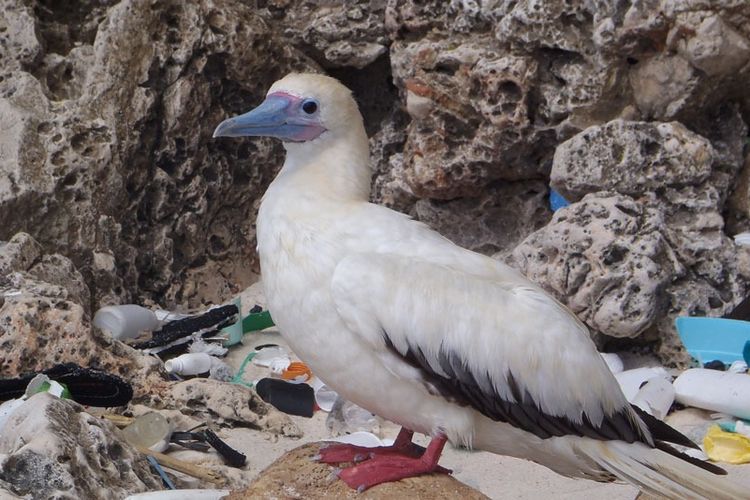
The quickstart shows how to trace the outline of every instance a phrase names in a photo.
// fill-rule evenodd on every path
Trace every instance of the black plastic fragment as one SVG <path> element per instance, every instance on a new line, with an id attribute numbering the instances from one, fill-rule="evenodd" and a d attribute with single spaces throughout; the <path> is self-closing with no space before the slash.
<path id="1" fill-rule="evenodd" d="M 235 304 L 229 304 L 205 312 L 199 315 L 193 316 L 172 321 L 166 324 L 159 330 L 153 332 L 151 339 L 146 341 L 137 343 L 131 346 L 137 349 L 146 349 L 165 345 L 203 330 L 208 330 L 204 336 L 218 332 L 219 330 L 236 322 L 239 315 L 239 310 Z"/>
<path id="2" fill-rule="evenodd" d="M 246 456 L 240 452 L 232 448 L 217 436 L 214 432 L 209 429 L 207 429 L 201 433 L 205 436 L 206 441 L 219 453 L 228 465 L 235 467 L 241 467 L 245 465 L 246 461 Z"/>
<path id="3" fill-rule="evenodd" d="M 283 380 L 268 378 L 263 378 L 256 383 L 255 387 L 256 391 L 261 398 L 281 411 L 293 415 L 301 416 L 309 418 L 313 416 L 315 402 L 314 391 L 312 387 L 305 383 L 298 384 L 287 382 Z"/>
<path id="4" fill-rule="evenodd" d="M 714 360 L 707 362 L 704 364 L 704 368 L 707 369 L 715 370 L 720 371 L 726 371 L 726 366 L 722 361 L 718 360 Z"/>
<path id="5" fill-rule="evenodd" d="M 132 386 L 121 378 L 103 371 L 91 368 L 85 368 L 73 363 L 58 364 L 41 372 L 53 380 L 67 386 L 73 400 L 82 405 L 100 407 L 126 406 L 133 396 Z M 38 373 L 32 373 L 19 378 L 0 380 L 0 401 L 18 398 L 24 395 L 27 385 Z"/>

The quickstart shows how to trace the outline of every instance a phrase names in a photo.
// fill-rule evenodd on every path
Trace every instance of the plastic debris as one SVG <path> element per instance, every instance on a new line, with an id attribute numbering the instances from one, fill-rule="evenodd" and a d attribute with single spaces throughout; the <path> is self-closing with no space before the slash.
<path id="1" fill-rule="evenodd" d="M 96 312 L 92 322 L 94 326 L 96 326 L 116 339 L 121 340 L 138 337 L 142 332 L 149 332 L 159 328 L 160 322 L 155 313 L 148 309 L 138 305 L 132 304 L 119 305 L 102 307 Z"/>
<path id="2" fill-rule="evenodd" d="M 678 317 L 675 321 L 675 325 L 680 337 L 688 353 L 702 363 L 709 361 L 718 360 L 729 365 L 734 361 L 743 359 L 743 349 L 746 342 L 750 341 L 750 322 L 732 319 L 701 317 Z"/>
<path id="3" fill-rule="evenodd" d="M 221 357 L 227 355 L 228 349 L 216 343 L 211 343 L 207 342 L 202 338 L 198 338 L 189 345 L 188 352 L 193 353 L 204 353 L 208 354 L 212 356 Z"/>
<path id="4" fill-rule="evenodd" d="M 134 419 L 134 421 L 120 431 L 128 442 L 134 445 L 138 445 L 159 452 L 165 451 L 168 447 L 173 430 L 173 426 L 169 420 L 158 412 L 149 412 Z"/>
<path id="5" fill-rule="evenodd" d="M 359 431 L 344 435 L 330 439 L 331 441 L 363 447 L 371 448 L 376 447 L 389 446 L 393 444 L 393 439 L 386 439 L 382 440 L 372 433 L 363 431 Z"/>
<path id="6" fill-rule="evenodd" d="M 236 305 L 231 304 L 210 309 L 202 314 L 177 319 L 164 324 L 160 329 L 153 332 L 151 339 L 133 344 L 135 349 L 148 349 L 150 353 L 160 352 L 177 342 L 187 342 L 200 336 L 208 336 L 219 333 L 221 329 L 236 322 L 239 311 Z"/>
<path id="7" fill-rule="evenodd" d="M 153 468 L 154 468 L 161 478 L 165 486 L 171 490 L 175 490 L 176 488 L 174 484 L 166 473 L 155 458 L 151 456 L 146 456 L 147 459 Z"/>
<path id="8" fill-rule="evenodd" d="M 255 387 L 258 395 L 265 401 L 281 411 L 292 415 L 296 415 L 310 418 L 313 416 L 315 401 L 314 391 L 312 387 L 306 384 L 295 384 L 283 380 L 271 378 L 263 378 L 256 383 Z"/>
<path id="9" fill-rule="evenodd" d="M 289 364 L 281 374 L 281 378 L 288 381 L 296 383 L 302 383 L 312 379 L 313 375 L 309 367 L 303 363 L 298 361 L 294 361 Z"/>
<path id="10" fill-rule="evenodd" d="M 618 354 L 612 353 L 600 353 L 603 359 L 604 359 L 612 373 L 615 374 L 619 373 L 623 371 L 624 367 L 623 363 L 621 359 Z"/>
<path id="11" fill-rule="evenodd" d="M 735 244 L 745 246 L 750 246 L 750 232 L 745 232 L 737 234 L 733 237 Z"/>
<path id="12" fill-rule="evenodd" d="M 555 189 L 550 188 L 549 197 L 549 202 L 551 210 L 554 212 L 564 207 L 568 206 L 570 203 L 559 193 Z"/>
<path id="13" fill-rule="evenodd" d="M 672 383 L 663 377 L 658 376 L 648 380 L 640 389 L 634 397 L 632 403 L 651 415 L 661 420 L 666 417 L 675 399 L 675 390 Z"/>
<path id="14" fill-rule="evenodd" d="M 726 422 L 719 422 L 718 424 L 722 430 L 729 432 L 733 432 L 741 434 L 750 437 L 750 425 L 747 421 L 739 420 L 738 421 Z"/>
<path id="15" fill-rule="evenodd" d="M 333 435 L 340 435 L 358 432 L 379 432 L 381 427 L 381 423 L 378 417 L 369 411 L 348 400 L 338 397 L 329 414 L 326 420 L 326 426 L 329 432 Z"/>
<path id="16" fill-rule="evenodd" d="M 214 432 L 207 428 L 203 433 L 203 434 L 207 443 L 209 443 L 222 457 L 227 464 L 234 467 L 243 467 L 246 463 L 246 456 L 228 445 L 217 436 Z"/>
<path id="17" fill-rule="evenodd" d="M 222 331 L 227 337 L 223 344 L 226 347 L 232 346 L 240 343 L 243 335 L 242 322 L 242 318 L 238 318 L 234 323 L 223 328 Z M 233 302 L 239 312 L 242 310 L 240 297 L 237 297 Z"/>
<path id="18" fill-rule="evenodd" d="M 52 380 L 66 386 L 72 399 L 80 404 L 87 406 L 105 407 L 124 406 L 132 399 L 133 393 L 131 385 L 119 377 L 99 370 L 88 368 L 83 368 L 73 363 L 66 363 L 57 365 L 41 372 Z M 38 374 L 31 374 L 19 378 L 0 380 L 0 401 L 23 397 L 28 385 Z"/>
<path id="19" fill-rule="evenodd" d="M 742 434 L 727 432 L 721 429 L 717 424 L 710 427 L 703 441 L 703 445 L 708 456 L 711 460 L 724 462 L 734 464 L 740 464 L 750 462 L 750 438 Z"/>
<path id="20" fill-rule="evenodd" d="M 714 360 L 704 363 L 703 367 L 706 369 L 716 370 L 721 371 L 726 371 L 727 367 L 722 361 L 718 360 Z"/>
<path id="21" fill-rule="evenodd" d="M 732 363 L 726 370 L 733 373 L 747 373 L 748 369 L 748 364 L 743 360 L 737 360 Z"/>
<path id="22" fill-rule="evenodd" d="M 713 411 L 725 413 L 739 418 L 750 419 L 750 376 L 743 374 L 696 368 L 687 370 L 680 375 L 674 382 L 677 401 L 682 404 Z"/>
<path id="23" fill-rule="evenodd" d="M 209 374 L 212 364 L 213 357 L 202 352 L 196 353 L 188 353 L 166 361 L 164 365 L 167 372 L 185 376 Z"/>
<path id="24" fill-rule="evenodd" d="M 276 345 L 270 345 L 268 346 L 257 346 L 254 352 L 255 354 L 252 359 L 252 364 L 263 367 L 270 368 L 280 373 L 288 367 L 291 363 L 291 357 L 289 353 L 284 347 Z"/>
<path id="25" fill-rule="evenodd" d="M 125 498 L 125 500 L 183 500 L 187 499 L 194 500 L 218 500 L 228 495 L 231 491 L 224 489 L 177 489 L 173 490 L 168 490 L 134 494 Z"/>
<path id="26" fill-rule="evenodd" d="M 314 378 L 311 384 L 314 390 L 315 400 L 318 407 L 323 411 L 330 412 L 338 398 L 338 394 L 327 386 L 319 378 Z"/>
<path id="27" fill-rule="evenodd" d="M 632 402 L 644 383 L 656 377 L 664 378 L 671 381 L 671 377 L 667 371 L 661 367 L 645 367 L 625 371 L 615 374 L 615 376 L 627 400 Z"/>

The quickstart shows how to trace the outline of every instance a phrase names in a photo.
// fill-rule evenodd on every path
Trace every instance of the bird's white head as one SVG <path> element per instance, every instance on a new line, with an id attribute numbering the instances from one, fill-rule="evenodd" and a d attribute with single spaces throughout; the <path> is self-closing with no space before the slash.
<path id="1" fill-rule="evenodd" d="M 370 174 L 368 144 L 362 117 L 350 90 L 335 79 L 324 75 L 291 73 L 273 84 L 269 90 L 264 101 L 256 108 L 242 115 L 230 118 L 220 123 L 214 132 L 213 137 L 266 136 L 281 139 L 288 153 L 285 167 L 287 171 L 306 171 L 308 176 L 328 177 L 329 191 L 332 187 L 331 182 L 338 182 L 342 190 L 366 198 L 369 191 Z"/>
<path id="2" fill-rule="evenodd" d="M 274 83 L 267 93 L 265 101 L 254 109 L 242 115 L 230 118 L 220 123 L 214 132 L 213 137 L 267 136 L 278 138 L 287 143 L 324 142 L 337 136 L 348 135 L 352 128 L 358 125 L 363 128 L 361 115 L 349 89 L 333 78 L 324 75 L 292 73 Z"/>

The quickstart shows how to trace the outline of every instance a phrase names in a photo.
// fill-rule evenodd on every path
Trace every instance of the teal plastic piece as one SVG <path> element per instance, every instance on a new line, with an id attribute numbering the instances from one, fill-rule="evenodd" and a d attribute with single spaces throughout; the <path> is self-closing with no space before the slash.
<path id="1" fill-rule="evenodd" d="M 249 382 L 245 382 L 242 377 L 246 366 L 253 358 L 257 353 L 256 351 L 251 351 L 245 358 L 242 363 L 237 373 L 232 380 L 232 384 L 233 383 L 245 386 L 249 388 L 253 388 L 254 384 Z"/>
<path id="2" fill-rule="evenodd" d="M 720 318 L 698 317 L 678 317 L 674 322 L 679 335 L 688 352 L 702 364 L 714 360 L 718 360 L 728 364 L 738 360 L 743 360 L 743 351 L 750 338 L 750 322 L 746 321 Z"/>
<path id="3" fill-rule="evenodd" d="M 223 343 L 224 347 L 232 346 L 240 343 L 242 339 L 243 333 L 243 329 L 242 327 L 243 321 L 238 320 L 233 324 L 229 326 L 222 329 L 222 333 L 223 332 L 227 334 L 227 339 Z M 233 302 L 237 307 L 239 312 L 242 310 L 241 305 L 241 297 L 236 297 Z"/>

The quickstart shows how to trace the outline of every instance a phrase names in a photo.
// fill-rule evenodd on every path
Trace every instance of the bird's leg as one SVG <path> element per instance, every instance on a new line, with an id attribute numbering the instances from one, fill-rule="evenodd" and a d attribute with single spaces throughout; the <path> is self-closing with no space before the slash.
<path id="1" fill-rule="evenodd" d="M 432 439 L 427 448 L 421 456 L 417 457 L 401 454 L 385 454 L 377 455 L 363 463 L 342 470 L 337 474 L 348 486 L 361 492 L 375 485 L 433 472 L 448 473 L 452 472 L 438 465 L 439 459 L 447 439 L 444 434 L 439 434 Z"/>
<path id="2" fill-rule="evenodd" d="M 423 450 L 422 448 L 411 441 L 414 432 L 402 427 L 393 444 L 389 446 L 377 447 L 364 447 L 347 444 L 333 444 L 321 449 L 315 459 L 324 463 L 335 464 L 349 462 L 360 462 L 381 455 L 405 455 L 414 457 L 418 457 Z"/>

